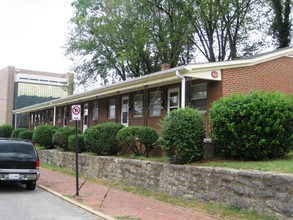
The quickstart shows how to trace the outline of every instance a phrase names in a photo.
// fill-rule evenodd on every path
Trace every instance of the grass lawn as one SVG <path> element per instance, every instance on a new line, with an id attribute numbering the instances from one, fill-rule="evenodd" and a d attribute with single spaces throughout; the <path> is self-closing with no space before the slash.
<path id="1" fill-rule="evenodd" d="M 292 151 L 289 155 L 281 159 L 277 159 L 265 161 L 238 161 L 220 160 L 216 160 L 204 161 L 196 163 L 191 164 L 189 165 L 198 166 L 222 167 L 236 169 L 249 170 L 256 170 L 268 172 L 280 173 L 293 174 L 293 153 Z"/>
<path id="2" fill-rule="evenodd" d="M 199 166 L 220 167 L 247 170 L 256 170 L 268 172 L 280 173 L 293 174 L 293 153 L 292 151 L 289 155 L 281 159 L 277 159 L 265 161 L 237 161 L 217 159 L 209 160 L 205 160 L 189 164 L 189 166 Z M 121 156 L 121 158 L 137 159 L 142 160 L 147 160 L 155 162 L 163 162 L 167 163 L 169 158 L 165 157 L 151 157 L 149 158 L 142 156 L 127 155 L 127 156 L 123 155 L 125 156 Z"/>

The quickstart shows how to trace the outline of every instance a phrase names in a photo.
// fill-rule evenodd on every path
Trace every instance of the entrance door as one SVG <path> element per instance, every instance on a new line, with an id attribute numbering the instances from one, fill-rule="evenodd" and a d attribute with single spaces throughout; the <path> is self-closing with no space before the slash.
<path id="1" fill-rule="evenodd" d="M 83 114 L 84 112 L 83 117 L 83 132 L 85 132 L 85 131 L 88 127 L 88 103 L 86 103 L 85 102 L 84 107 L 83 111 L 84 109 Z"/>
<path id="2" fill-rule="evenodd" d="M 129 115 L 128 113 L 129 105 L 129 101 L 128 96 L 126 96 L 122 97 L 122 99 L 121 104 L 122 102 L 121 109 L 121 124 L 125 126 L 126 128 L 128 125 L 128 119 Z"/>
<path id="3" fill-rule="evenodd" d="M 171 110 L 175 110 L 179 108 L 179 88 L 173 88 L 175 89 L 170 89 L 168 92 L 168 112 L 173 111 Z"/>

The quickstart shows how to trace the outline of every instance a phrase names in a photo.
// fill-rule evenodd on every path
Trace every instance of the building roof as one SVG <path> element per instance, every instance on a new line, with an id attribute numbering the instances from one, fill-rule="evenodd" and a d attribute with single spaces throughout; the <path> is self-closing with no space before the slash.
<path id="1" fill-rule="evenodd" d="M 120 95 L 134 91 L 143 90 L 147 86 L 149 88 L 181 82 L 181 77 L 187 77 L 219 81 L 221 80 L 221 70 L 225 69 L 236 68 L 251 66 L 286 56 L 293 58 L 293 47 L 289 47 L 248 57 L 236 60 L 194 64 L 176 67 L 135 78 L 96 88 L 62 98 L 38 104 L 15 110 L 14 111 L 15 114 L 26 113 L 32 111 L 40 110 L 56 106 L 60 106 L 78 104 L 81 102 L 98 98 L 114 96 L 119 92 Z"/>

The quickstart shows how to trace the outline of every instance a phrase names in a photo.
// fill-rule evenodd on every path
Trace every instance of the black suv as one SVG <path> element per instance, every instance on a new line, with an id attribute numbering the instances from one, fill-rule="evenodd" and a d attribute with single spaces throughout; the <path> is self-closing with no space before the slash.
<path id="1" fill-rule="evenodd" d="M 39 170 L 39 158 L 36 150 L 31 142 L 26 140 L 14 139 L 8 139 L 0 138 L 0 182 L 16 182 L 26 184 L 26 190 L 34 190 L 36 186 L 36 181 L 38 180 L 40 175 Z"/>

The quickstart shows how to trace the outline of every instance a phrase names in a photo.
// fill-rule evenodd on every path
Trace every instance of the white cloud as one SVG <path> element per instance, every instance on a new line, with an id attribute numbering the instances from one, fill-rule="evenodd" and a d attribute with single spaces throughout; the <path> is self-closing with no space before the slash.
<path id="1" fill-rule="evenodd" d="M 1 69 L 9 65 L 27 69 L 56 72 L 66 72 L 70 71 L 71 61 L 64 57 L 64 49 L 60 48 L 65 44 L 68 34 L 69 24 L 69 20 L 73 15 L 73 9 L 71 5 L 72 0 L 8 0 L 10 1 L 0 0 L 0 26 L 1 30 L 0 37 L 0 69 Z"/>

